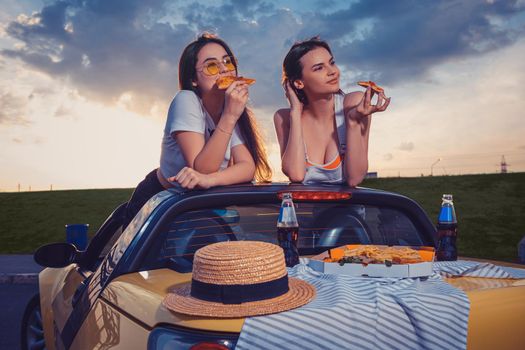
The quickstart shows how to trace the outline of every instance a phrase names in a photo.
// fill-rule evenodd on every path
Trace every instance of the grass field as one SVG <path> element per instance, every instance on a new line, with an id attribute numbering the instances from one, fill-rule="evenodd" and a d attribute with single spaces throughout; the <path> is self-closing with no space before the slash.
<path id="1" fill-rule="evenodd" d="M 442 193 L 452 193 L 459 222 L 458 235 L 459 254 L 467 256 L 512 261 L 517 261 L 517 244 L 525 234 L 525 173 L 506 174 L 474 175 L 410 178 L 389 178 L 369 179 L 364 182 L 363 186 L 391 191 L 403 194 L 417 201 L 427 212 L 434 223 L 439 213 Z M 115 207 L 130 197 L 133 189 L 105 189 L 103 190 L 79 190 L 46 192 L 0 193 L 0 254 L 13 253 L 31 253 L 40 245 L 65 239 L 65 223 L 90 223 L 90 235 L 94 234 L 98 228 Z"/>
<path id="2" fill-rule="evenodd" d="M 453 194 L 456 214 L 458 218 L 458 250 L 461 255 L 474 257 L 512 261 L 517 261 L 517 244 L 525 234 L 525 173 L 512 173 L 506 174 L 472 175 L 411 178 L 400 178 L 370 179 L 365 182 L 364 187 L 378 188 L 403 194 L 417 201 L 426 211 L 432 220 L 436 222 L 440 207 L 442 194 L 447 193 Z"/>

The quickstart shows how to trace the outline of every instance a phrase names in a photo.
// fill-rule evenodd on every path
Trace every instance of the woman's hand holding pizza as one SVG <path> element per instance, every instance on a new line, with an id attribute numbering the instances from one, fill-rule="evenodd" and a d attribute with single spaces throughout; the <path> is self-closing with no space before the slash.
<path id="1" fill-rule="evenodd" d="M 363 95 L 361 101 L 357 105 L 357 106 L 350 110 L 347 116 L 351 121 L 358 122 L 363 118 L 377 112 L 382 112 L 386 110 L 390 102 L 391 98 L 387 98 L 382 88 L 380 92 L 376 92 L 372 86 L 368 86 L 366 91 Z M 375 92 L 378 93 L 378 97 L 377 101 L 375 105 L 371 102 L 373 96 Z"/>
<path id="2" fill-rule="evenodd" d="M 225 91 L 225 104 L 223 112 L 223 116 L 235 124 L 240 117 L 244 110 L 246 106 L 249 97 L 248 86 L 245 82 L 238 80 L 232 83 Z"/>

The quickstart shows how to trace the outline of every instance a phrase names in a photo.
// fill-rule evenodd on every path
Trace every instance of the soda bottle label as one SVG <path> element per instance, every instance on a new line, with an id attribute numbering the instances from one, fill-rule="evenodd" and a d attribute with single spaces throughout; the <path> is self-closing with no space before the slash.
<path id="1" fill-rule="evenodd" d="M 438 223 L 455 223 L 457 222 L 453 203 L 452 195 L 448 194 L 444 194 L 442 198 L 442 203 L 441 208 L 438 219 Z"/>
<path id="2" fill-rule="evenodd" d="M 437 230 L 438 240 L 438 244 L 436 252 L 436 259 L 439 261 L 453 261 L 457 260 L 457 249 L 456 245 L 457 231 L 457 221 L 453 204 L 452 195 L 444 194 L 442 200 L 442 204 L 438 219 Z"/>
<path id="3" fill-rule="evenodd" d="M 279 227 L 287 227 L 298 226 L 298 225 L 294 208 L 292 202 L 292 206 L 281 206 L 277 225 Z"/>
<path id="4" fill-rule="evenodd" d="M 283 196 L 283 200 L 280 208 L 278 221 L 277 222 L 277 236 L 279 244 L 283 250 L 285 257 L 286 267 L 292 267 L 299 263 L 299 255 L 297 246 L 299 231 L 299 227 L 291 194 L 285 193 Z"/>
<path id="5" fill-rule="evenodd" d="M 441 208 L 438 219 L 438 222 L 443 223 L 455 223 L 456 221 L 455 213 L 454 212 L 454 208 L 448 205 Z"/>

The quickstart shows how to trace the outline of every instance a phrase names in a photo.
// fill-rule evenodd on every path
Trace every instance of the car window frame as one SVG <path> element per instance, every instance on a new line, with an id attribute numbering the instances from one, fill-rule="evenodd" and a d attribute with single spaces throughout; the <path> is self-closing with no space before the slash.
<path id="1" fill-rule="evenodd" d="M 244 191 L 217 193 L 208 193 L 204 191 L 195 191 L 192 196 L 184 197 L 177 201 L 166 201 L 160 205 L 165 207 L 161 210 L 161 214 L 155 222 L 151 222 L 150 232 L 142 237 L 141 242 L 136 244 L 142 248 L 132 256 L 128 266 L 127 273 L 141 271 L 148 252 L 156 238 L 166 230 L 174 217 L 189 210 L 208 209 L 218 205 L 222 207 L 230 205 L 244 205 L 266 203 L 281 203 L 277 196 L 279 190 L 273 191 Z M 401 212 L 413 223 L 417 231 L 421 233 L 423 243 L 436 247 L 436 230 L 425 212 L 416 202 L 405 196 L 379 191 L 363 192 L 357 191 L 352 193 L 350 201 L 355 204 L 388 207 Z"/>
<path id="2" fill-rule="evenodd" d="M 108 254 L 111 249 L 111 246 L 102 257 L 101 255 L 104 250 L 112 240 L 113 244 L 120 238 L 115 236 L 119 230 L 119 237 L 122 233 L 121 229 L 122 223 L 122 218 L 126 208 L 127 202 L 121 204 L 110 214 L 90 241 L 78 264 L 79 272 L 84 273 L 91 273 L 95 271 L 102 261 Z"/>

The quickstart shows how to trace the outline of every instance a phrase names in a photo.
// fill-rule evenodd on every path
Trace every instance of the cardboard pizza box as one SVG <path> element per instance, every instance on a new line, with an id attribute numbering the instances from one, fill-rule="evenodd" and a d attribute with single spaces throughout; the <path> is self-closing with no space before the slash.
<path id="1" fill-rule="evenodd" d="M 337 262 L 324 262 L 323 259 L 328 256 L 328 252 L 321 254 L 310 259 L 308 265 L 316 271 L 331 274 L 341 274 L 353 276 L 378 277 L 392 277 L 396 278 L 419 277 L 425 277 L 431 275 L 433 271 L 434 247 L 411 247 L 410 248 L 417 250 L 424 262 L 419 263 L 403 264 L 392 264 L 390 267 L 385 264 L 374 264 L 346 263 L 342 266 Z M 347 245 L 349 250 L 360 245 Z M 337 249 L 344 249 L 344 247 L 336 248 Z M 379 245 L 378 247 L 387 247 Z"/>

